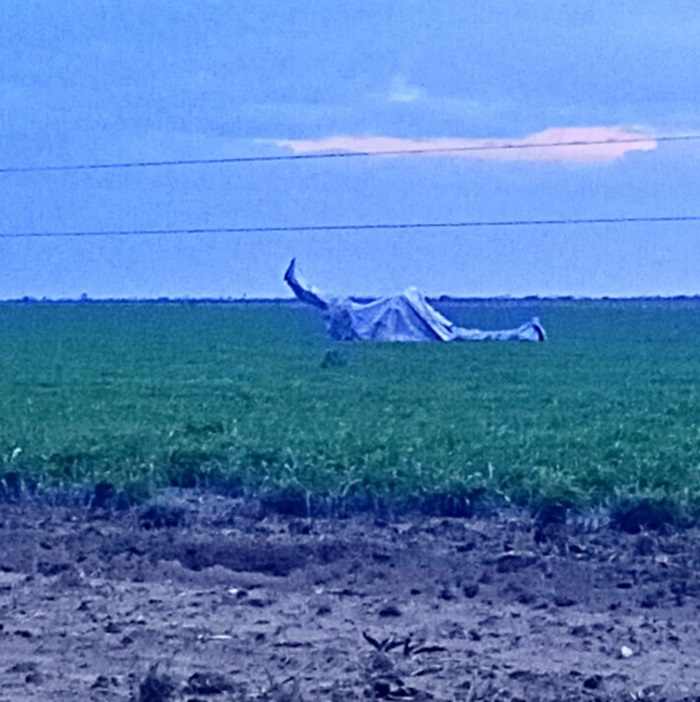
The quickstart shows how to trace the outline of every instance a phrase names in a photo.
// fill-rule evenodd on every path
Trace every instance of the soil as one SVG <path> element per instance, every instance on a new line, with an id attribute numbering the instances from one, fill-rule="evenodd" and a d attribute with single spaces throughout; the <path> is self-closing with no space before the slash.
<path id="1" fill-rule="evenodd" d="M 2 506 L 0 517 L 0 700 L 208 701 L 275 702 L 374 700 L 700 700 L 700 531 L 696 527 L 620 530 L 598 517 L 532 516 L 511 507 L 463 519 L 401 514 L 359 514 L 340 519 L 307 518 L 267 512 L 262 503 L 188 491 L 169 491 L 147 507 L 120 510 L 28 499 Z"/>

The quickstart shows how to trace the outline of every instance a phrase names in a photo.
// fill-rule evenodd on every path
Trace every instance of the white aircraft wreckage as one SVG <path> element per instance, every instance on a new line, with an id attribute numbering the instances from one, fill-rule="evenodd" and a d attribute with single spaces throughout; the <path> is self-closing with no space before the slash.
<path id="1" fill-rule="evenodd" d="M 423 294 L 413 287 L 398 295 L 379 299 L 366 303 L 357 302 L 349 298 L 327 297 L 314 288 L 301 281 L 296 272 L 296 258 L 292 260 L 283 278 L 299 300 L 323 311 L 331 337 L 337 340 L 356 340 L 386 342 L 449 341 L 544 341 L 547 336 L 537 317 L 515 329 L 486 331 L 477 329 L 468 329 L 457 326 L 432 307 Z"/>

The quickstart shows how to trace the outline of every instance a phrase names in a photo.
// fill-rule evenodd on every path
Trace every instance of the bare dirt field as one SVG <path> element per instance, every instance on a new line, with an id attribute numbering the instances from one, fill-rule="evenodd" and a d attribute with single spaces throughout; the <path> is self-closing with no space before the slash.
<path id="1" fill-rule="evenodd" d="M 259 502 L 184 491 L 163 494 L 152 506 L 119 511 L 25 501 L 3 505 L 0 515 L 0 700 L 208 701 L 393 700 L 700 700 L 700 532 L 696 528 L 627 533 L 595 519 L 539 519 L 510 508 L 467 519 L 398 515 L 357 515 L 342 519 L 309 519 L 266 512 Z"/>

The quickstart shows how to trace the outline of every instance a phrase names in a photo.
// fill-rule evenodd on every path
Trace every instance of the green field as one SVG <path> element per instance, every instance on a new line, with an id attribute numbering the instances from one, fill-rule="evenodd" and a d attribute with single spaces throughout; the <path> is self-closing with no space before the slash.
<path id="1" fill-rule="evenodd" d="M 143 492 L 162 485 L 215 485 L 246 491 L 360 499 L 390 498 L 424 500 L 469 496 L 483 491 L 521 503 L 607 504 L 622 497 L 650 498 L 695 511 L 700 504 L 700 300 L 651 301 L 559 301 L 452 303 L 441 309 L 465 326 L 509 327 L 539 313 L 551 339 L 546 344 L 330 344 L 321 320 L 312 309 L 269 303 L 6 303 L 0 304 L 0 469 L 46 484 L 109 482 Z M 336 352 L 346 364 L 323 364 L 329 350 Z"/>

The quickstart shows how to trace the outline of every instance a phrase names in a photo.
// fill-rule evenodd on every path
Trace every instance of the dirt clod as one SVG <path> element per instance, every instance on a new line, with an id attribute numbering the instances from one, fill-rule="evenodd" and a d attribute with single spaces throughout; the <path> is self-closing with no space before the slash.
<path id="1" fill-rule="evenodd" d="M 463 593 L 465 597 L 471 599 L 477 596 L 479 592 L 479 587 L 478 583 L 471 583 L 463 586 Z"/>
<path id="2" fill-rule="evenodd" d="M 235 689 L 231 680 L 224 674 L 213 672 L 199 672 L 191 675 L 184 691 L 189 694 L 216 695 L 232 691 Z"/>
<path id="3" fill-rule="evenodd" d="M 401 609 L 397 605 L 393 604 L 388 604 L 380 608 L 378 612 L 378 616 L 383 618 L 394 617 L 401 617 L 402 613 Z"/>
<path id="4" fill-rule="evenodd" d="M 539 558 L 536 553 L 528 551 L 511 551 L 499 555 L 496 559 L 496 571 L 499 573 L 509 573 L 521 570 L 536 564 Z"/>

